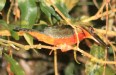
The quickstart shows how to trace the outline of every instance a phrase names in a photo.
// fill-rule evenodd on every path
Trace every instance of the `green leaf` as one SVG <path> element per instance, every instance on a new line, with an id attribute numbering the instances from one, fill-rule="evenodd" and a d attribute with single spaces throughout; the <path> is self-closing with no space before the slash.
<path id="1" fill-rule="evenodd" d="M 40 7 L 41 11 L 48 17 L 46 17 L 50 23 L 51 24 L 52 24 L 51 17 L 51 13 L 49 11 L 49 7 L 46 6 L 45 3 L 40 3 Z M 45 19 L 44 18 L 44 20 L 45 20 Z"/>
<path id="2" fill-rule="evenodd" d="M 25 32 L 24 37 L 30 46 L 33 45 L 33 37 L 30 35 L 26 33 Z"/>
<path id="3" fill-rule="evenodd" d="M 6 23 L 4 20 L 0 20 L 0 29 L 3 30 L 1 29 L 6 29 L 10 31 L 11 35 L 15 40 L 19 40 L 19 37 L 17 33 L 12 30 L 14 26 Z"/>
<path id="4" fill-rule="evenodd" d="M 6 1 L 7 0 L 0 0 L 0 11 L 4 8 Z"/>
<path id="5" fill-rule="evenodd" d="M 18 63 L 18 62 L 13 59 L 13 58 L 6 54 L 4 54 L 6 60 L 10 63 L 11 67 L 11 69 L 15 75 L 25 75 L 25 74 L 22 68 L 21 67 Z"/>
<path id="6" fill-rule="evenodd" d="M 75 66 L 76 65 L 72 62 L 70 63 L 69 63 L 65 70 L 65 75 L 71 75 L 75 75 L 73 74 L 75 69 L 76 69 Z"/>
<path id="7" fill-rule="evenodd" d="M 59 14 L 56 14 L 55 10 L 51 7 L 46 5 L 44 2 L 41 2 L 40 5 L 40 7 L 42 11 L 45 15 L 48 15 L 46 16 L 51 18 L 51 15 L 55 16 L 57 20 L 60 20 L 60 16 L 57 15 Z"/>
<path id="8" fill-rule="evenodd" d="M 10 32 L 12 37 L 16 40 L 19 40 L 19 36 L 18 33 L 12 30 Z"/>
<path id="9" fill-rule="evenodd" d="M 45 3 L 40 3 L 40 7 L 42 12 L 46 15 L 48 15 L 46 16 L 51 18 L 51 13 L 47 10 L 49 10 L 49 7 L 46 6 Z"/>
<path id="10" fill-rule="evenodd" d="M 5 29 L 9 29 L 9 27 L 7 23 L 3 20 L 0 20 L 0 28 Z"/>
<path id="11" fill-rule="evenodd" d="M 86 74 L 89 75 L 102 75 L 104 70 L 103 67 L 104 69 L 104 65 L 94 62 L 90 60 L 88 60 L 86 64 L 84 65 L 86 65 L 86 69 L 84 70 L 86 70 Z M 100 60 L 104 60 L 105 54 L 105 48 L 97 45 L 93 45 L 90 50 L 90 54 L 99 59 Z M 106 68 L 105 75 L 115 75 L 114 71 L 112 71 L 114 70 L 109 67 L 107 65 Z"/>
<path id="12" fill-rule="evenodd" d="M 68 18 L 71 18 L 69 14 L 67 13 L 69 13 L 67 8 L 66 7 L 64 3 L 57 2 L 56 4 L 55 4 L 57 8 L 61 11 L 64 16 Z"/>
<path id="13" fill-rule="evenodd" d="M 97 45 L 94 45 L 91 47 L 90 54 L 99 59 L 104 59 L 105 53 L 105 48 Z"/>
<path id="14" fill-rule="evenodd" d="M 33 37 L 27 33 L 25 33 L 24 36 L 25 39 L 30 46 L 34 45 L 33 44 Z M 38 53 L 37 50 L 33 49 L 35 53 L 39 54 Z"/>
<path id="15" fill-rule="evenodd" d="M 108 49 L 108 53 L 111 54 L 113 54 L 113 48 L 110 46 Z"/>
<path id="16" fill-rule="evenodd" d="M 49 24 L 50 23 L 52 25 L 53 23 L 56 23 L 52 20 L 55 19 L 57 21 L 61 19 L 60 17 L 50 5 L 46 3 L 46 1 L 43 0 L 40 1 L 40 8 L 42 12 L 42 19 L 45 21 Z M 43 14 L 43 13 L 45 13 Z M 44 15 L 45 14 L 45 15 Z"/>
<path id="17" fill-rule="evenodd" d="M 115 71 L 114 71 L 108 66 L 106 66 L 105 75 L 115 75 L 116 74 Z M 97 71 L 96 70 L 94 75 L 102 75 L 104 70 L 104 66 L 101 66 Z"/>
<path id="18" fill-rule="evenodd" d="M 18 0 L 18 4 L 21 11 L 21 26 L 24 28 L 32 28 L 34 23 L 35 23 L 38 16 L 39 16 L 38 13 L 39 13 L 38 10 L 35 0 Z"/>
<path id="19" fill-rule="evenodd" d="M 46 6 L 43 6 L 43 3 L 41 3 L 40 6 L 42 12 L 46 15 L 45 18 L 49 20 L 47 21 L 51 22 L 49 23 L 52 24 L 51 17 L 51 13 L 46 9 L 50 9 Z M 46 18 L 46 16 L 47 16 L 47 17 Z M 45 20 L 45 19 L 44 18 L 44 20 Z"/>
<path id="20" fill-rule="evenodd" d="M 89 62 L 89 65 L 86 65 L 86 75 L 103 75 L 104 67 L 104 66 L 96 64 L 91 63 L 91 65 Z M 108 66 L 106 66 L 105 73 L 105 75 L 115 75 L 116 74 L 115 71 Z"/>

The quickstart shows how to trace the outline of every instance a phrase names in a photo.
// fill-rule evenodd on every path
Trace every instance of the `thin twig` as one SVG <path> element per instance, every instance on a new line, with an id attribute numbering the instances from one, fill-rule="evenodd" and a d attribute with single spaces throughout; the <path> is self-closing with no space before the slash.
<path id="1" fill-rule="evenodd" d="M 108 15 L 107 14 L 107 12 L 103 12 L 102 14 L 98 14 L 97 16 L 95 15 L 81 21 L 84 22 L 90 22 L 90 21 L 99 19 L 100 17 Z M 116 9 L 111 9 L 113 10 L 109 10 L 108 13 L 109 14 L 113 13 L 111 12 L 116 12 Z"/>
<path id="2" fill-rule="evenodd" d="M 96 0 L 93 0 L 93 2 L 98 9 L 99 9 L 99 6 Z"/>
<path id="3" fill-rule="evenodd" d="M 100 29 L 98 29 L 94 28 L 97 33 L 104 34 L 105 35 L 106 34 L 106 30 Z M 107 34 L 107 36 L 113 36 L 111 37 L 116 36 L 116 31 L 108 31 Z"/>
<path id="4" fill-rule="evenodd" d="M 9 9 L 7 15 L 7 24 L 9 24 L 10 15 L 12 7 L 13 7 L 14 1 L 15 0 L 11 0 L 10 8 Z"/>
<path id="5" fill-rule="evenodd" d="M 54 65 L 55 75 L 60 75 L 58 73 L 57 60 L 57 51 L 55 49 L 54 54 Z"/>
<path id="6" fill-rule="evenodd" d="M 97 15 L 98 15 L 102 12 L 104 7 L 105 7 L 106 3 L 104 0 L 103 1 L 102 5 L 96 14 Z"/>
<path id="7" fill-rule="evenodd" d="M 90 54 L 79 48 L 76 48 L 78 49 L 74 49 L 76 50 L 83 54 L 85 56 L 86 56 L 91 59 L 91 61 L 102 64 L 116 64 L 116 62 L 114 61 L 107 61 L 101 60 L 96 58 Z"/>
<path id="8" fill-rule="evenodd" d="M 39 49 L 44 48 L 52 50 L 56 50 L 60 48 L 59 47 L 55 47 L 43 45 L 40 44 L 36 45 L 31 45 L 33 46 L 28 45 L 24 45 L 14 42 L 2 39 L 0 39 L 0 43 L 1 42 L 8 44 L 13 44 L 22 49 L 27 50 L 34 48 Z M 72 48 L 72 50 L 75 50 L 81 53 L 85 56 L 86 56 L 91 59 L 92 59 L 92 61 L 102 64 L 116 64 L 116 62 L 114 61 L 107 61 L 101 60 L 96 58 L 90 54 L 79 48 L 74 48 L 76 47 Z"/>
<path id="9" fill-rule="evenodd" d="M 108 18 L 109 20 L 108 11 L 108 4 L 107 0 L 104 0 L 104 2 L 106 6 L 106 41 L 108 44 L 108 38 L 107 34 L 109 29 L 108 30 L 109 26 L 109 22 Z M 105 75 L 106 68 L 106 64 L 104 64 L 104 66 L 103 75 Z M 106 47 L 105 54 L 105 62 L 107 59 L 107 49 Z M 103 10 L 102 9 L 102 11 L 103 11 Z"/>

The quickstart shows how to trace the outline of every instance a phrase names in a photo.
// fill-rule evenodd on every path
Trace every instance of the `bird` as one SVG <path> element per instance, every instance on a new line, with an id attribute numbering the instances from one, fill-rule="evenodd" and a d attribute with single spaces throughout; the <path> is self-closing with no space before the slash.
<path id="1" fill-rule="evenodd" d="M 86 27 L 82 26 L 81 25 L 79 30 L 77 30 L 77 33 L 79 34 L 76 34 L 73 28 L 69 25 L 63 25 L 59 26 L 55 25 L 56 26 L 50 26 L 43 28 L 45 29 L 40 30 L 36 30 L 24 28 L 17 28 L 13 30 L 18 31 L 18 34 L 23 35 L 24 33 L 28 33 L 29 34 L 33 37 L 37 39 L 39 41 L 41 41 L 47 44 L 59 47 L 61 50 L 62 48 L 62 52 L 65 52 L 71 49 L 71 47 L 77 43 L 78 41 L 82 41 L 84 39 L 88 38 L 92 39 L 98 43 L 102 45 L 107 46 L 105 42 L 95 33 L 94 32 L 92 27 L 88 27 L 88 30 Z M 63 49 L 64 48 L 66 49 Z"/>

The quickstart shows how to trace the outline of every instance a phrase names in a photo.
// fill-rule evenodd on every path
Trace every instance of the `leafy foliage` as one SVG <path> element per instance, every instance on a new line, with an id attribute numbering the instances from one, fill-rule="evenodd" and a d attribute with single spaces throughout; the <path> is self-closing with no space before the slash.
<path id="1" fill-rule="evenodd" d="M 90 59 L 93 60 L 93 61 L 87 61 L 86 66 L 86 74 L 89 75 L 102 75 L 104 71 L 104 65 L 102 65 L 98 63 L 94 62 L 94 60 L 95 59 Z M 105 53 L 104 49 L 105 50 L 103 47 L 95 45 L 94 44 L 91 48 L 90 53 L 97 58 L 101 59 L 99 60 L 104 60 Z M 106 66 L 106 68 L 105 75 L 115 75 L 115 72 L 110 68 L 112 67 Z"/>
<path id="2" fill-rule="evenodd" d="M 38 47 L 34 44 L 38 44 L 38 41 L 35 41 L 35 39 L 33 37 L 26 33 L 22 35 L 19 35 L 18 35 L 17 31 L 16 33 L 13 29 L 17 27 L 23 28 L 32 29 L 36 31 L 38 30 L 43 31 L 44 28 L 47 27 L 55 25 L 60 25 L 58 26 L 64 25 L 68 25 L 70 24 L 66 22 L 70 22 L 75 28 L 77 28 L 77 33 L 79 28 L 80 27 L 76 27 L 76 26 L 81 25 L 89 27 L 90 25 L 94 27 L 101 27 L 101 30 L 106 29 L 107 31 L 107 27 L 105 27 L 104 28 L 105 22 L 106 21 L 101 20 L 98 21 L 100 22 L 95 22 L 91 20 L 96 20 L 99 18 L 101 18 L 108 15 L 110 20 L 108 25 L 113 27 L 109 27 L 109 29 L 115 28 L 115 19 L 111 17 L 114 16 L 112 17 L 116 16 L 114 14 L 110 15 L 110 12 L 106 13 L 107 12 L 103 13 L 104 12 L 104 8 L 99 11 L 101 13 L 98 13 L 95 11 L 97 10 L 95 6 L 97 6 L 96 3 L 87 1 L 84 2 L 80 0 L 54 0 L 0 0 L 0 19 L 1 17 L 0 24 L 0 32 L 2 32 L 2 30 L 8 30 L 11 36 L 12 37 L 8 37 L 8 41 L 0 41 L 0 48 L 3 48 L 3 49 L 0 50 L 0 56 L 2 56 L 2 53 L 5 53 L 3 57 L 5 57 L 5 60 L 11 64 L 11 69 L 15 75 L 25 75 L 24 71 L 22 69 L 18 63 L 15 59 L 6 54 L 6 52 L 7 51 L 8 54 L 9 46 L 10 46 L 14 48 L 22 49 L 24 47 L 27 47 L 27 45 L 25 46 L 25 41 L 22 40 L 25 38 L 26 42 L 30 45 L 29 46 L 35 45 L 36 46 L 33 46 L 37 48 L 41 49 L 40 44 L 39 47 Z M 85 71 L 86 75 L 102 75 L 104 71 L 104 73 L 107 75 L 114 75 L 116 74 L 113 68 L 109 64 L 107 65 L 106 66 L 105 73 L 104 70 L 104 65 L 95 61 L 95 59 L 86 59 L 86 57 L 83 57 L 87 60 L 86 61 L 82 58 L 80 54 L 78 56 L 80 63 L 82 60 L 82 62 L 84 61 L 84 65 L 83 63 L 79 66 L 75 66 L 75 64 L 72 60 L 73 55 L 70 55 L 71 52 L 69 51 L 67 55 L 72 57 L 69 57 L 65 56 L 66 59 L 65 60 L 61 57 L 58 58 L 64 61 L 60 63 L 58 63 L 58 68 L 59 66 L 61 75 L 63 74 L 68 75 L 74 75 L 74 71 L 76 75 L 78 74 L 80 75 L 81 72 L 77 73 L 76 69 L 80 69 L 80 67 L 81 65 L 81 70 L 78 71 L 82 71 L 82 66 L 85 66 Z M 82 50 L 87 54 L 88 49 L 90 52 L 89 53 L 89 54 L 98 59 L 102 61 L 106 60 L 105 55 L 105 47 L 102 47 L 102 45 L 94 44 L 93 45 L 91 41 L 89 42 L 88 42 L 84 40 L 78 42 L 83 44 L 82 45 L 80 44 L 85 50 L 86 51 Z M 110 45 L 108 53 L 106 53 L 110 55 L 108 57 L 114 60 L 115 56 L 115 46 L 116 43 L 115 40 L 114 41 L 116 35 L 114 34 L 107 34 L 107 40 L 113 40 Z M 44 66 L 48 65 L 51 67 L 47 67 L 46 71 L 52 67 L 50 65 L 52 61 L 46 54 L 47 52 L 48 51 L 43 49 L 42 53 L 40 50 L 40 54 L 41 53 L 40 58 L 43 59 L 38 61 L 41 62 L 42 60 L 42 67 L 38 67 L 42 71 Z M 28 58 L 32 60 L 30 61 L 35 63 L 35 60 L 36 58 L 33 60 L 33 56 L 34 57 L 39 57 L 31 51 L 25 53 L 27 54 L 23 54 Z M 27 62 L 27 59 L 23 58 L 23 56 L 17 53 L 19 52 L 13 50 L 13 54 L 17 56 Z M 21 45 L 16 43 L 15 44 L 17 45 L 15 45 L 10 42 L 9 44 L 9 39 L 10 40 L 14 42 L 16 41 L 17 42 L 22 43 Z M 98 6 L 102 4 L 102 0 L 98 0 Z M 43 65 L 43 61 L 44 59 L 45 60 L 44 62 L 51 62 L 48 64 Z M 90 30 L 90 33 L 94 34 L 94 28 Z M 104 34 L 102 31 L 99 33 L 102 35 L 106 35 L 106 31 Z M 6 39 L 6 37 L 0 35 L 0 38 Z M 4 48 L 4 47 L 7 49 L 6 51 L 2 51 Z M 108 4 L 112 3 L 112 7 L 115 2 L 111 2 Z M 97 15 L 98 16 L 94 15 L 93 17 L 93 13 L 97 13 Z M 20 13 L 19 18 L 16 17 L 18 13 L 19 15 Z M 115 13 L 115 7 L 113 12 L 112 10 L 112 13 Z M 24 38 L 18 39 L 21 37 L 19 36 L 23 36 Z M 92 17 L 88 17 L 88 15 L 92 15 Z M 85 45 L 85 43 L 87 43 L 87 47 L 83 45 Z M 61 54 L 58 49 L 59 56 Z M 76 51 L 75 53 L 75 60 L 76 58 Z M 61 66 L 63 65 L 63 71 Z M 64 66 L 66 67 L 64 71 Z M 19 10 L 19 12 L 15 11 L 18 10 Z M 97 26 L 95 25 L 93 24 L 97 24 Z M 34 68 L 37 66 L 33 66 Z M 45 73 L 42 75 L 46 75 Z M 105 5 L 107 3 L 106 1 Z M 60 13 L 58 12 L 59 10 L 60 12 Z M 50 57 L 50 58 L 54 59 L 51 57 Z M 38 69 L 38 68 L 36 69 L 37 71 Z M 41 72 L 39 73 L 40 75 L 41 73 Z M 106 20 L 107 23 L 107 18 Z M 40 37 L 42 36 L 37 36 Z M 49 46 L 48 49 L 50 48 Z M 82 52 L 81 50 L 80 53 Z M 52 68 L 53 70 L 53 65 Z"/>
<path id="3" fill-rule="evenodd" d="M 13 58 L 6 54 L 3 55 L 5 55 L 5 59 L 9 62 L 11 66 L 11 70 L 13 71 L 15 75 L 25 75 L 25 74 L 21 67 L 18 63 L 18 62 L 13 59 Z"/>
<path id="4" fill-rule="evenodd" d="M 6 1 L 7 0 L 0 0 L 0 11 L 4 8 Z"/>
<path id="5" fill-rule="evenodd" d="M 24 28 L 32 28 L 34 23 L 35 23 L 37 16 L 39 16 L 38 13 L 39 15 L 37 8 L 37 6 L 35 0 L 18 0 L 18 4 L 21 11 L 21 26 Z"/>

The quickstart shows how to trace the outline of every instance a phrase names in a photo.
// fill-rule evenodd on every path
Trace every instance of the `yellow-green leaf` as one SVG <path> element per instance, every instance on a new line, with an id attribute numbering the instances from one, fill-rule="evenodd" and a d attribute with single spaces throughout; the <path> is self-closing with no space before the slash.
<path id="1" fill-rule="evenodd" d="M 29 45 L 33 45 L 33 37 L 30 35 L 26 33 L 25 32 L 24 37 L 25 39 Z"/>
<path id="2" fill-rule="evenodd" d="M 16 60 L 13 59 L 13 58 L 6 54 L 4 54 L 5 58 L 7 61 L 8 62 L 10 63 L 12 72 L 16 75 L 25 75 L 24 71 L 23 70 Z"/>
<path id="3" fill-rule="evenodd" d="M 0 11 L 4 8 L 6 1 L 7 0 L 0 0 Z"/>

